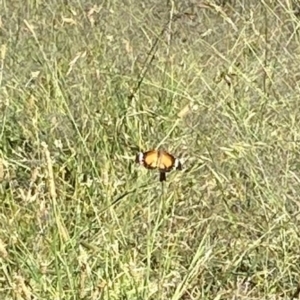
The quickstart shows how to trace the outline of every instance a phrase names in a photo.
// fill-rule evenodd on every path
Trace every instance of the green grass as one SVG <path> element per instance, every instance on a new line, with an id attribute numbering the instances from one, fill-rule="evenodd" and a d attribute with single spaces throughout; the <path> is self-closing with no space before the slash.
<path id="1" fill-rule="evenodd" d="M 299 31 L 300 21 L 294 11 L 293 1 L 228 1 L 223 7 L 216 4 L 194 6 L 183 1 L 100 1 L 96 5 L 83 1 L 16 1 L 1 2 L 0 83 L 0 200 L 0 295 L 2 299 L 128 299 L 132 300 L 159 299 L 183 300 L 196 299 L 297 299 L 300 269 L 299 235 L 300 155 Z M 170 172 L 163 188 L 158 180 L 158 174 L 134 165 L 136 151 L 153 149 L 159 146 L 184 159 L 184 172 Z"/>

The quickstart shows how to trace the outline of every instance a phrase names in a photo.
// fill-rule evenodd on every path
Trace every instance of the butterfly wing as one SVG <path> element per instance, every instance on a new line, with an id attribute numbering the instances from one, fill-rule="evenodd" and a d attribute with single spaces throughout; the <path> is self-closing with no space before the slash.
<path id="1" fill-rule="evenodd" d="M 160 182 L 166 181 L 166 173 L 171 171 L 173 168 L 176 169 L 181 170 L 182 166 L 180 160 L 174 157 L 174 156 L 167 152 L 162 150 L 149 150 L 151 151 L 142 152 L 136 155 L 136 162 L 148 169 L 158 169 L 159 173 L 159 178 Z"/>
<path id="2" fill-rule="evenodd" d="M 176 158 L 174 164 L 174 168 L 177 170 L 182 170 L 182 164 L 180 160 L 181 159 Z"/>
<path id="3" fill-rule="evenodd" d="M 143 155 L 143 164 L 146 168 L 151 169 L 156 169 L 158 166 L 158 161 L 159 157 L 158 152 L 157 150 L 149 150 L 151 151 L 144 152 Z"/>
<path id="4" fill-rule="evenodd" d="M 171 171 L 171 170 L 174 166 L 175 161 L 175 157 L 168 153 L 164 151 L 161 151 L 159 157 L 158 166 L 157 166 L 160 171 L 163 172 L 167 172 Z"/>
<path id="5" fill-rule="evenodd" d="M 143 165 L 144 155 L 144 153 L 143 152 L 139 152 L 136 156 L 135 162 L 141 165 Z"/>

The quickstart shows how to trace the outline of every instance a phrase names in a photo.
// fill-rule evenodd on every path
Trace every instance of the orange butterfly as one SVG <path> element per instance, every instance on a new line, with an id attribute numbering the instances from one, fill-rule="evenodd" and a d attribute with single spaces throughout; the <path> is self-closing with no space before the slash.
<path id="1" fill-rule="evenodd" d="M 149 150 L 151 151 L 142 152 L 138 153 L 136 157 L 136 162 L 148 169 L 158 169 L 158 170 L 160 174 L 160 181 L 166 181 L 166 173 L 171 171 L 172 169 L 181 170 L 182 170 L 182 165 L 179 159 L 174 157 L 174 156 L 167 152 L 163 150 Z"/>

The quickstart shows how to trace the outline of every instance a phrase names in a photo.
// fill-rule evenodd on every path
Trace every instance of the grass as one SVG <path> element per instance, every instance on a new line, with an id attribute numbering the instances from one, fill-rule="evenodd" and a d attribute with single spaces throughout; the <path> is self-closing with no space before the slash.
<path id="1" fill-rule="evenodd" d="M 299 88 L 299 20 L 294 1 L 209 1 L 196 4 L 180 1 L 106 1 L 97 5 L 80 1 L 1 1 L 0 102 L 0 183 L 1 204 L 0 221 L 0 294 L 3 299 L 184 299 L 299 299 L 299 245 L 300 161 L 299 138 L 300 127 Z M 158 174 L 138 167 L 133 161 L 137 150 L 148 150 L 159 146 L 184 159 L 184 171 L 169 173 L 164 187 L 158 181 Z"/>

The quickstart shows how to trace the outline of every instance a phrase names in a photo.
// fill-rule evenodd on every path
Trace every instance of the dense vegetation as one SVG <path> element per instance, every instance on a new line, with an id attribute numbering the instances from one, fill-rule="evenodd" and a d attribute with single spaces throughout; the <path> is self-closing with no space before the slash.
<path id="1" fill-rule="evenodd" d="M 299 231 L 300 187 L 300 103 L 299 82 L 300 76 L 299 9 L 294 1 L 257 1 L 251 0 L 229 1 L 79 1 L 1 1 L 0 38 L 0 194 L 1 202 L 0 263 L 0 299 L 137 299 L 298 299 L 300 243 Z M 136 151 L 161 147 L 184 160 L 184 171 L 170 172 L 163 187 L 158 180 L 158 174 L 137 166 L 134 162 Z"/>

